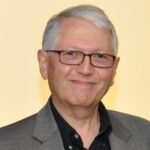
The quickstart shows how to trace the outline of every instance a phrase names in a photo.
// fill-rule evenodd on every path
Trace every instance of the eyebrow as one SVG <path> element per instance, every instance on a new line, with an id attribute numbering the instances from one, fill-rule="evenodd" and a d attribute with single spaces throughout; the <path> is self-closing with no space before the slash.
<path id="1" fill-rule="evenodd" d="M 87 50 L 88 53 L 90 51 L 90 53 L 108 53 L 103 51 L 107 49 L 98 48 L 96 49 L 88 49 L 90 50 L 86 49 L 81 48 L 77 47 L 73 47 L 75 46 L 72 47 L 65 50 L 75 50 L 79 51 L 84 52 Z M 92 50 L 92 51 L 91 52 L 91 50 Z"/>

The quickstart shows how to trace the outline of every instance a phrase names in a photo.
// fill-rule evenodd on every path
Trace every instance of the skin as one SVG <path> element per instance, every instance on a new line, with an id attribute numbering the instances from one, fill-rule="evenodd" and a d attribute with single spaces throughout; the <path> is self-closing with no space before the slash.
<path id="1" fill-rule="evenodd" d="M 42 50 L 38 50 L 38 56 L 40 71 L 43 79 L 48 79 L 49 85 L 51 91 L 52 97 L 53 102 L 58 111 L 69 124 L 76 129 L 76 130 L 81 136 L 84 143 L 84 146 L 88 148 L 92 141 L 98 133 L 100 125 L 99 120 L 98 108 L 99 102 L 106 93 L 114 81 L 114 78 L 119 60 L 119 58 L 116 59 L 113 66 L 110 68 L 105 69 L 93 67 L 90 63 L 89 56 L 85 57 L 83 63 L 79 65 L 65 65 L 60 63 L 59 60 L 58 54 L 54 54 L 50 56 Z M 85 53 L 102 52 L 110 54 L 113 54 L 112 49 L 112 40 L 111 33 L 105 29 L 99 28 L 89 22 L 85 20 L 73 17 L 65 19 L 61 24 L 60 35 L 58 41 L 55 46 L 54 49 L 66 50 L 71 49 L 76 49 L 81 51 Z"/>

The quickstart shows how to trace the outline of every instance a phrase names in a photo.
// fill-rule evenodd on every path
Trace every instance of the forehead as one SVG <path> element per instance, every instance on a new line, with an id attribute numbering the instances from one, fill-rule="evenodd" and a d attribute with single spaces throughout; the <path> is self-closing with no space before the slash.
<path id="1" fill-rule="evenodd" d="M 59 39 L 56 45 L 59 46 L 64 46 L 64 48 L 68 46 L 73 46 L 86 49 L 112 49 L 112 37 L 111 32 L 103 28 L 100 28 L 95 25 L 87 20 L 75 17 L 68 17 L 63 20 L 60 26 Z"/>

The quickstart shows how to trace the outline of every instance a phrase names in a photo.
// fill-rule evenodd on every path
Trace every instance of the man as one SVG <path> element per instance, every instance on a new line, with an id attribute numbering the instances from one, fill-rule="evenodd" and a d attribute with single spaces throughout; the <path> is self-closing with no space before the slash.
<path id="1" fill-rule="evenodd" d="M 150 125 L 149 121 L 136 117 L 116 112 L 106 110 L 106 109 L 101 101 L 102 98 L 113 84 L 116 71 L 119 61 L 119 57 L 117 55 L 118 44 L 115 30 L 111 22 L 102 10 L 96 7 L 87 5 L 81 5 L 75 7 L 69 8 L 50 19 L 45 30 L 43 38 L 43 49 L 38 51 L 39 68 L 43 79 L 48 79 L 49 85 L 51 92 L 51 96 L 45 107 L 38 113 L 28 118 L 16 123 L 3 128 L 0 131 L 0 150 L 81 150 L 86 149 L 93 150 L 150 150 Z"/>

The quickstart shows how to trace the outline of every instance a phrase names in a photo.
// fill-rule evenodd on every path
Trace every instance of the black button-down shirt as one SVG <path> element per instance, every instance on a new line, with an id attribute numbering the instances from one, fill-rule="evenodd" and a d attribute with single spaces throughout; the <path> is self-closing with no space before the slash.
<path id="1" fill-rule="evenodd" d="M 87 149 L 83 147 L 83 143 L 81 138 L 79 134 L 68 124 L 58 112 L 53 104 L 52 100 L 50 100 L 50 105 L 59 129 L 61 134 L 61 135 L 65 150 L 85 150 Z M 89 148 L 89 150 L 111 150 L 109 141 L 108 137 L 110 133 L 112 130 L 112 128 L 109 117 L 105 108 L 101 101 L 99 107 L 100 122 L 100 126 L 99 133 L 92 143 Z"/>

